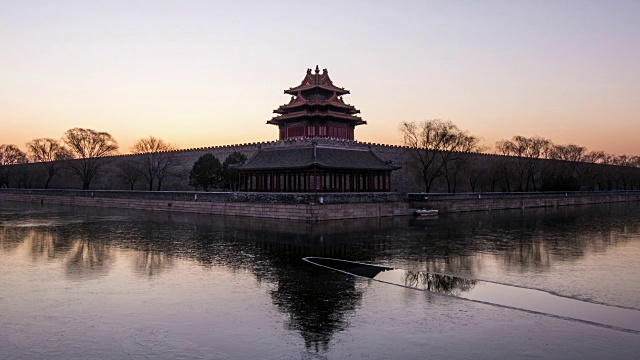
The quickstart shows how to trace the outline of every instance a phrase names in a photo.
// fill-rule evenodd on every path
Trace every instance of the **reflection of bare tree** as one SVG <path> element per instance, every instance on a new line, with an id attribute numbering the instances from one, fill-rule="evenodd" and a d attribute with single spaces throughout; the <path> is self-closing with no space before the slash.
<path id="1" fill-rule="evenodd" d="M 113 260 L 110 254 L 108 246 L 104 243 L 90 240 L 82 239 L 74 242 L 70 250 L 69 256 L 66 262 L 67 274 L 74 277 L 94 277 L 108 272 Z"/>
<path id="2" fill-rule="evenodd" d="M 9 251 L 14 249 L 20 246 L 27 237 L 29 233 L 29 228 L 25 227 L 0 227 L 0 248 L 5 251 Z"/>
<path id="3" fill-rule="evenodd" d="M 56 258 L 56 246 L 55 248 L 56 239 L 52 232 L 38 231 L 31 229 L 25 240 L 26 244 L 30 244 L 31 252 L 32 257 L 34 260 L 41 257 L 52 258 Z"/>
<path id="4" fill-rule="evenodd" d="M 405 271 L 404 286 L 418 288 L 430 291 L 450 295 L 458 296 L 462 293 L 468 291 L 474 287 L 477 281 L 463 278 L 446 275 L 432 273 L 409 271 Z"/>
<path id="5" fill-rule="evenodd" d="M 514 244 L 514 246 L 505 250 L 501 257 L 506 268 L 513 268 L 521 270 L 534 270 L 538 271 L 547 270 L 551 267 L 551 262 L 548 248 L 545 243 L 531 241 L 518 244 Z"/>
<path id="6" fill-rule="evenodd" d="M 212 264 L 234 270 L 249 270 L 269 293 L 277 309 L 287 316 L 287 326 L 301 334 L 309 350 L 326 350 L 335 334 L 349 327 L 349 317 L 357 308 L 362 298 L 362 283 L 354 278 L 303 263 L 300 259 L 306 256 L 319 256 L 382 264 L 401 264 L 434 272 L 463 274 L 468 277 L 487 263 L 486 258 L 495 259 L 499 271 L 516 271 L 545 270 L 559 261 L 569 261 L 637 238 L 640 228 L 634 208 L 624 204 L 593 207 L 593 212 L 586 207 L 460 214 L 448 214 L 432 222 L 395 218 L 352 220 L 322 223 L 292 222 L 190 214 L 101 209 L 53 209 L 26 216 L 21 227 L 6 225 L 13 215 L 4 215 L 7 220 L 0 224 L 0 255 L 22 245 L 19 250 L 31 250 L 34 258 L 46 257 L 61 259 L 69 275 L 83 280 L 102 275 L 110 270 L 115 258 L 109 247 L 136 251 L 131 263 L 141 276 L 154 276 L 172 267 L 175 258 L 196 261 L 203 267 Z M 404 280 L 407 286 L 419 286 L 431 291 L 454 295 L 475 287 L 472 280 L 446 278 L 435 274 L 409 273 Z M 101 217 L 101 221 L 85 222 L 85 216 Z M 80 218 L 78 223 L 68 220 Z"/>
<path id="7" fill-rule="evenodd" d="M 137 252 L 136 251 L 135 264 L 135 269 L 139 275 L 144 275 L 151 277 L 158 275 L 164 270 L 171 267 L 173 264 L 173 257 L 165 253 L 148 249 L 147 251 L 142 250 Z"/>

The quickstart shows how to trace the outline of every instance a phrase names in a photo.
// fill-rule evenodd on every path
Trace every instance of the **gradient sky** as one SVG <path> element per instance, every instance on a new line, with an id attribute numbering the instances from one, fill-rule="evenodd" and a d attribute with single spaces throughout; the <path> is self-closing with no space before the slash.
<path id="1" fill-rule="evenodd" d="M 439 118 L 446 119 L 482 138 L 489 148 L 497 141 L 517 135 L 546 137 L 559 144 L 571 143 L 616 154 L 640 155 L 640 1 L 551 0 L 547 1 L 196 1 L 71 1 L 0 0 L 0 144 L 15 144 L 24 149 L 24 143 L 36 137 L 60 138 L 65 130 L 78 126 L 112 133 L 125 154 L 136 139 L 154 135 L 184 148 L 276 140 L 277 127 L 265 123 L 273 116 L 272 111 L 290 99 L 282 90 L 299 84 L 309 67 L 327 68 L 335 84 L 352 91 L 344 100 L 359 108 L 368 125 L 356 127 L 356 140 L 400 145 L 399 122 Z"/>

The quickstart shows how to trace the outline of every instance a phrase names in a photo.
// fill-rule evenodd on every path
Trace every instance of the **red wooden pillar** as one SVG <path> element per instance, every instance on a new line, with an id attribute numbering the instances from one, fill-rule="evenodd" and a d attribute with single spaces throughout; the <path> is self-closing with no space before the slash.
<path id="1" fill-rule="evenodd" d="M 315 169 L 313 173 L 313 184 L 314 182 L 313 188 L 314 192 L 318 192 L 318 174 Z"/>
<path id="2" fill-rule="evenodd" d="M 346 182 L 345 184 L 346 178 L 346 173 L 341 173 L 340 176 L 340 187 L 342 192 L 346 192 Z"/>

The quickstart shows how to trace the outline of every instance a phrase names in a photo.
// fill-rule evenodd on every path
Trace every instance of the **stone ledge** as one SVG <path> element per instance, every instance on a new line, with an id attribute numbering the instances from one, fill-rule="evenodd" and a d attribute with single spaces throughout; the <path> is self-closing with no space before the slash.
<path id="1" fill-rule="evenodd" d="M 92 197 L 84 197 L 53 195 L 46 195 L 23 192 L 19 193 L 1 191 L 0 196 L 0 201 L 15 201 L 78 206 L 89 206 L 146 210 L 210 214 L 215 215 L 241 216 L 279 219 L 320 221 L 342 219 L 372 218 L 386 216 L 407 215 L 409 211 L 407 203 L 401 202 L 334 204 L 317 205 L 313 204 L 282 204 L 226 202 L 210 202 L 206 203 L 190 201 L 176 201 L 140 199 L 135 197 L 128 199 L 120 197 L 114 198 Z"/>

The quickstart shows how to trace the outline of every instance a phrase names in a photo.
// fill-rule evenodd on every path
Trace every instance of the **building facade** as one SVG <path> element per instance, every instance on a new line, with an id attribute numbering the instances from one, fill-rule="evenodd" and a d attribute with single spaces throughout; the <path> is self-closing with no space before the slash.
<path id="1" fill-rule="evenodd" d="M 243 165 L 239 166 L 239 191 L 276 192 L 387 192 L 392 191 L 391 172 L 400 168 L 382 160 L 369 147 L 356 144 L 354 137 L 354 128 L 367 123 L 357 115 L 361 112 L 353 106 L 344 102 L 342 95 L 350 94 L 348 90 L 334 85 L 325 68 L 321 73 L 316 65 L 315 71 L 308 69 L 306 74 L 300 85 L 283 91 L 291 96 L 290 102 L 273 111 L 278 114 L 266 123 L 279 127 L 279 140 L 289 144 L 285 147 L 260 150 Z"/>

